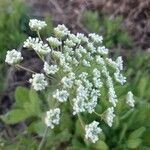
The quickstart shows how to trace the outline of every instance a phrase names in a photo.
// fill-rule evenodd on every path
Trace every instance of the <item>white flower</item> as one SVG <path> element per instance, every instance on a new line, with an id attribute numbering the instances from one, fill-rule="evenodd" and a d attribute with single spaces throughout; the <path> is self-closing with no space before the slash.
<path id="1" fill-rule="evenodd" d="M 63 46 L 64 52 L 65 53 L 67 53 L 72 56 L 74 53 L 74 52 L 73 48 L 69 47 L 66 45 Z"/>
<path id="2" fill-rule="evenodd" d="M 114 109 L 115 108 L 111 107 L 107 109 L 106 112 L 106 116 L 105 120 L 106 118 L 106 123 L 111 127 L 112 127 L 114 116 L 115 118 Z"/>
<path id="3" fill-rule="evenodd" d="M 75 56 L 79 59 L 83 58 L 82 57 L 82 53 L 81 53 L 79 48 L 78 48 L 76 49 L 75 50 Z"/>
<path id="4" fill-rule="evenodd" d="M 29 81 L 32 85 L 33 88 L 37 91 L 44 90 L 48 85 L 48 83 L 45 78 L 44 74 L 40 73 L 35 73 L 37 74 L 33 74 L 31 79 Z"/>
<path id="5" fill-rule="evenodd" d="M 89 91 L 92 90 L 93 86 L 92 82 L 86 79 L 82 81 L 84 82 L 83 83 L 86 89 L 87 88 Z"/>
<path id="6" fill-rule="evenodd" d="M 55 28 L 54 29 L 54 30 L 56 37 L 61 38 L 62 38 L 70 33 L 70 31 L 68 30 L 64 24 L 60 25 L 59 25 Z"/>
<path id="7" fill-rule="evenodd" d="M 70 72 L 69 74 L 68 72 L 68 78 L 73 79 L 71 80 L 75 80 L 76 76 L 74 72 Z"/>
<path id="8" fill-rule="evenodd" d="M 88 43 L 87 46 L 88 51 L 92 52 L 90 53 L 95 53 L 96 51 L 96 47 L 94 47 L 93 43 Z"/>
<path id="9" fill-rule="evenodd" d="M 45 123 L 47 126 L 48 128 L 49 126 L 52 130 L 54 127 L 54 126 L 59 124 L 60 120 L 60 109 L 58 108 L 54 108 L 56 109 L 50 109 L 50 110 L 46 112 Z"/>
<path id="10" fill-rule="evenodd" d="M 41 42 L 39 38 L 37 38 L 27 37 L 29 38 L 25 40 L 27 41 L 25 41 L 23 47 L 28 48 L 33 48 L 34 46 L 35 45 L 39 43 L 40 42 Z"/>
<path id="11" fill-rule="evenodd" d="M 86 43 L 88 42 L 88 38 L 83 34 L 81 33 L 77 33 L 77 37 L 83 42 L 87 42 Z"/>
<path id="12" fill-rule="evenodd" d="M 97 100 L 100 95 L 100 94 L 99 90 L 93 89 L 92 90 L 90 94 L 90 98 L 88 102 L 86 103 L 85 107 L 88 112 L 91 113 L 93 112 L 97 104 Z"/>
<path id="13" fill-rule="evenodd" d="M 75 115 L 80 112 L 84 112 L 85 110 L 85 101 L 82 97 L 78 97 L 77 95 L 77 97 L 73 99 L 73 115 Z"/>
<path id="14" fill-rule="evenodd" d="M 135 105 L 135 101 L 133 97 L 133 94 L 130 90 L 127 94 L 126 102 L 130 107 L 134 107 Z"/>
<path id="15" fill-rule="evenodd" d="M 94 59 L 90 52 L 87 52 L 87 60 L 92 61 Z"/>
<path id="16" fill-rule="evenodd" d="M 88 73 L 86 72 L 81 72 L 83 73 L 79 74 L 79 78 L 83 81 L 84 79 L 85 81 L 88 76 Z"/>
<path id="17" fill-rule="evenodd" d="M 77 52 L 85 54 L 87 53 L 86 49 L 84 48 L 80 45 L 76 50 L 76 52 Z"/>
<path id="18" fill-rule="evenodd" d="M 97 55 L 96 58 L 96 62 L 101 65 L 104 65 L 104 59 L 99 55 Z"/>
<path id="19" fill-rule="evenodd" d="M 57 71 L 58 72 L 59 69 L 57 65 L 49 65 L 46 61 L 44 64 L 44 69 L 45 73 L 49 75 L 50 74 L 54 75 Z"/>
<path id="20" fill-rule="evenodd" d="M 73 34 L 69 34 L 69 37 L 74 43 L 79 44 L 80 44 L 81 40 L 75 35 Z"/>
<path id="21" fill-rule="evenodd" d="M 45 55 L 51 52 L 51 50 L 48 45 L 49 44 L 45 44 L 42 42 L 40 42 L 38 43 L 34 45 L 33 44 L 33 49 L 37 52 L 43 55 Z"/>
<path id="22" fill-rule="evenodd" d="M 95 87 L 97 88 L 101 88 L 103 84 L 102 83 L 100 78 L 93 77 L 93 82 Z"/>
<path id="23" fill-rule="evenodd" d="M 114 76 L 117 82 L 119 82 L 122 86 L 126 81 L 126 77 L 123 76 L 118 69 L 117 70 L 114 74 Z"/>
<path id="24" fill-rule="evenodd" d="M 66 45 L 71 48 L 75 46 L 77 44 L 72 41 L 73 40 L 66 39 L 65 43 L 64 41 L 65 45 Z"/>
<path id="25" fill-rule="evenodd" d="M 114 108 L 115 107 L 117 102 L 118 102 L 117 97 L 115 93 L 115 92 L 112 79 L 109 74 L 108 70 L 107 70 L 106 66 L 103 66 L 103 68 L 102 72 L 105 76 L 106 78 L 106 82 L 109 92 L 108 90 L 109 98 L 109 102 L 113 104 Z"/>
<path id="26" fill-rule="evenodd" d="M 101 132 L 102 130 L 99 126 L 98 128 L 99 123 L 96 121 L 94 121 L 90 124 L 85 126 L 85 137 L 86 139 L 91 141 L 92 143 L 96 143 L 94 142 L 98 141 L 99 137 L 98 139 L 98 136 Z"/>
<path id="27" fill-rule="evenodd" d="M 92 83 L 87 80 L 84 79 L 84 82 L 85 86 L 82 85 L 82 81 L 80 80 L 76 80 L 75 84 L 78 86 L 76 91 L 76 95 L 77 97 L 73 99 L 73 115 L 74 115 L 80 112 L 84 112 L 87 111 L 87 112 L 92 113 L 97 104 L 97 100 L 100 95 L 99 91 L 95 89 L 92 89 Z"/>
<path id="28" fill-rule="evenodd" d="M 78 88 L 82 83 L 82 82 L 83 81 L 79 80 L 76 79 L 74 83 Z"/>
<path id="29" fill-rule="evenodd" d="M 20 63 L 23 59 L 22 55 L 21 57 L 21 52 L 19 52 L 14 49 L 10 51 L 7 51 L 7 53 L 6 57 L 5 62 L 11 65 Z"/>
<path id="30" fill-rule="evenodd" d="M 121 56 L 120 56 L 116 59 L 116 63 L 117 65 L 119 70 L 123 70 L 123 61 Z"/>
<path id="31" fill-rule="evenodd" d="M 93 76 L 97 78 L 100 78 L 101 74 L 99 70 L 96 68 L 93 70 Z"/>
<path id="32" fill-rule="evenodd" d="M 53 97 L 54 98 L 56 99 L 60 102 L 66 102 L 69 96 L 69 93 L 65 90 L 58 90 L 58 89 L 54 92 Z"/>
<path id="33" fill-rule="evenodd" d="M 89 36 L 93 42 L 98 43 L 102 43 L 103 39 L 103 37 L 98 35 L 99 34 L 91 33 L 90 32 Z"/>
<path id="34" fill-rule="evenodd" d="M 82 64 L 83 62 L 83 66 L 88 67 L 90 67 L 91 66 L 89 61 L 88 61 L 84 59 L 83 58 Z"/>
<path id="35" fill-rule="evenodd" d="M 107 55 L 108 53 L 108 49 L 104 46 L 100 47 L 98 47 L 97 50 L 98 53 L 102 55 Z"/>
<path id="36" fill-rule="evenodd" d="M 46 39 L 53 48 L 55 48 L 61 45 L 63 43 L 56 38 L 54 37 L 50 37 Z"/>
<path id="37" fill-rule="evenodd" d="M 66 76 L 62 78 L 61 82 L 63 85 L 64 90 L 65 89 L 69 89 L 72 88 L 73 84 L 73 79 L 69 77 Z"/>
<path id="38" fill-rule="evenodd" d="M 36 31 L 38 31 L 46 27 L 48 25 L 44 22 L 46 21 L 41 21 L 36 19 L 32 19 L 29 21 L 29 25 L 31 29 L 31 30 Z"/>
<path id="39" fill-rule="evenodd" d="M 110 66 L 117 70 L 118 68 L 117 63 L 110 58 L 106 58 L 106 60 L 109 66 Z"/>
<path id="40" fill-rule="evenodd" d="M 61 64 L 63 67 L 63 71 L 66 72 L 71 72 L 72 71 L 72 67 L 68 64 L 70 63 L 61 63 Z"/>

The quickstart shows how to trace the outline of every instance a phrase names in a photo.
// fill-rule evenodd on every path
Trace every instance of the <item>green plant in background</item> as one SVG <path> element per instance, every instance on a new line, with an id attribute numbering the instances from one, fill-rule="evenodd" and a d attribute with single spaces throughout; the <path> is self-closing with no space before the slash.
<path id="1" fill-rule="evenodd" d="M 114 18 L 116 19 L 111 19 L 107 16 L 98 12 L 86 11 L 83 16 L 83 23 L 86 28 L 91 32 L 95 32 L 100 34 L 104 36 L 105 37 L 104 42 L 105 46 L 109 48 L 113 48 L 115 47 L 120 48 L 120 46 L 126 48 L 131 48 L 132 44 L 130 37 L 129 37 L 127 32 L 125 32 L 122 28 L 122 18 L 120 17 Z"/>
<path id="2" fill-rule="evenodd" d="M 5 1 L 1 1 L 0 4 L 0 40 L 4 42 L 0 42 L 0 54 L 1 52 L 0 59 L 2 63 L 2 59 L 4 59 L 5 58 L 6 50 L 10 49 L 19 45 L 26 38 L 25 34 L 23 33 L 24 27 L 25 26 L 21 23 L 23 22 L 25 17 L 26 9 L 25 5 L 19 0 L 9 1 L 11 0 L 7 0 Z"/>
<path id="3" fill-rule="evenodd" d="M 24 4 L 19 0 L 15 0 L 11 1 L 9 0 L 5 0 L 0 2 L 0 42 L 0 80 L 1 82 L 0 87 L 0 91 L 4 90 L 3 89 L 3 82 L 2 82 L 4 79 L 5 69 L 3 61 L 4 61 L 6 53 L 7 50 L 12 48 L 13 47 L 17 47 L 26 37 L 26 36 L 23 32 L 25 29 L 24 23 L 26 19 L 25 12 L 26 14 L 26 8 Z"/>

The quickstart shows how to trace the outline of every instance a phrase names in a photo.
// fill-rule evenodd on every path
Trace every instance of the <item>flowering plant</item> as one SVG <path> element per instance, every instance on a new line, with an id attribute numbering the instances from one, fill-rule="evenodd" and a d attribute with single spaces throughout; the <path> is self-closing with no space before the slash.
<path id="1" fill-rule="evenodd" d="M 81 33 L 74 34 L 69 31 L 64 25 L 58 25 L 54 30 L 54 36 L 48 37 L 45 43 L 40 36 L 40 30 L 47 26 L 46 22 L 33 19 L 29 22 L 30 28 L 38 34 L 38 38 L 34 38 L 30 37 L 24 42 L 24 47 L 35 51 L 39 57 L 43 62 L 43 70 L 39 73 L 34 72 L 34 71 L 24 67 L 20 64 L 23 59 L 20 52 L 19 52 L 14 49 L 7 52 L 6 58 L 5 62 L 18 68 L 24 69 L 32 73 L 32 77 L 29 80 L 33 89 L 37 91 L 47 90 L 49 87 L 53 87 L 52 95 L 49 100 L 53 102 L 49 107 L 49 109 L 45 114 L 45 124 L 47 127 L 43 138 L 44 139 L 48 129 L 53 129 L 57 125 L 61 123 L 61 114 L 63 113 L 59 107 L 67 102 L 70 106 L 73 116 L 77 116 L 85 132 L 85 139 L 93 143 L 97 142 L 99 138 L 99 134 L 103 131 L 102 130 L 98 121 L 94 120 L 90 123 L 83 122 L 83 114 L 97 115 L 110 127 L 112 127 L 115 114 L 115 108 L 118 102 L 117 97 L 114 86 L 115 82 L 122 85 L 126 82 L 126 77 L 124 77 L 122 73 L 123 69 L 123 61 L 120 55 L 114 62 L 109 56 L 109 51 L 106 47 L 102 45 L 103 41 L 103 37 L 91 32 L 87 37 Z M 108 102 L 103 110 L 105 110 L 100 114 L 96 110 L 103 100 L 101 92 L 104 88 L 107 92 L 106 99 L 108 99 Z M 126 102 L 130 107 L 134 107 L 134 100 L 133 95 L 130 90 L 127 94 Z M 39 146 L 39 149 L 42 149 L 43 143 L 43 139 Z"/>

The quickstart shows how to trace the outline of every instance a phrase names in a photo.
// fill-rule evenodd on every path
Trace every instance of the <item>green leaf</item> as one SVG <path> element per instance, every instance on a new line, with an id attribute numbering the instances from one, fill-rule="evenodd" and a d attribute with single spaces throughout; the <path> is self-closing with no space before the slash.
<path id="1" fill-rule="evenodd" d="M 84 134 L 83 128 L 79 120 L 77 120 L 76 123 L 76 135 L 81 136 L 85 135 Z"/>
<path id="2" fill-rule="evenodd" d="M 131 116 L 132 112 L 133 114 L 134 109 L 130 109 L 129 111 L 124 114 L 124 115 L 120 117 L 120 120 L 122 120 L 126 119 Z"/>
<path id="3" fill-rule="evenodd" d="M 137 89 L 138 87 L 139 96 L 144 96 L 146 89 L 146 87 L 148 83 L 148 81 L 146 77 L 140 79 Z"/>
<path id="4" fill-rule="evenodd" d="M 142 142 L 143 141 L 139 138 L 135 138 L 137 139 L 129 139 L 127 142 L 127 147 L 133 149 L 137 148 Z"/>
<path id="5" fill-rule="evenodd" d="M 36 91 L 32 89 L 29 91 L 29 96 L 31 104 L 30 102 L 30 105 L 32 106 L 30 106 L 32 110 L 33 113 L 37 115 L 41 112 L 40 107 L 40 100 Z"/>
<path id="6" fill-rule="evenodd" d="M 129 139 L 135 139 L 141 137 L 144 132 L 146 129 L 145 127 L 140 127 L 140 128 L 134 131 L 130 134 Z"/>
<path id="7" fill-rule="evenodd" d="M 93 148 L 97 150 L 108 150 L 108 146 L 107 145 L 104 141 L 100 140 L 98 141 L 94 144 L 93 143 Z"/>
<path id="8" fill-rule="evenodd" d="M 15 94 L 16 106 L 22 106 L 25 102 L 29 101 L 29 90 L 27 88 L 23 87 L 17 87 L 16 92 L 15 90 Z"/>
<path id="9" fill-rule="evenodd" d="M 29 117 L 29 114 L 25 111 L 22 109 L 15 109 L 10 111 L 4 115 L 0 116 L 0 117 L 5 123 L 10 124 L 15 124 L 20 122 L 23 121 Z"/>
<path id="10" fill-rule="evenodd" d="M 43 136 L 45 128 L 46 127 L 44 121 L 43 123 L 41 119 L 40 121 L 35 121 L 29 125 L 28 130 L 28 131 L 32 133 L 36 133 L 41 136 Z"/>

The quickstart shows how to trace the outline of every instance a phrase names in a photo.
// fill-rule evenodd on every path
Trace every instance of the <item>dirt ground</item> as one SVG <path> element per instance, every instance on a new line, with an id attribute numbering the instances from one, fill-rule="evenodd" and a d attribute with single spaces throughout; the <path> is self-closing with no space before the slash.
<path id="1" fill-rule="evenodd" d="M 25 0 L 27 3 L 31 8 L 31 12 L 30 12 L 32 16 L 45 16 L 46 14 L 50 14 L 56 24 L 61 23 L 63 23 L 70 27 L 74 32 L 78 31 L 87 32 L 87 31 L 83 26 L 81 22 L 82 18 L 82 15 L 85 10 L 90 9 L 90 10 L 102 12 L 110 16 L 111 20 L 117 16 L 123 16 L 123 27 L 128 31 L 132 38 L 136 47 L 140 47 L 144 50 L 149 50 L 150 48 L 150 0 L 97 0 L 40 0 L 42 1 L 36 0 Z"/>

